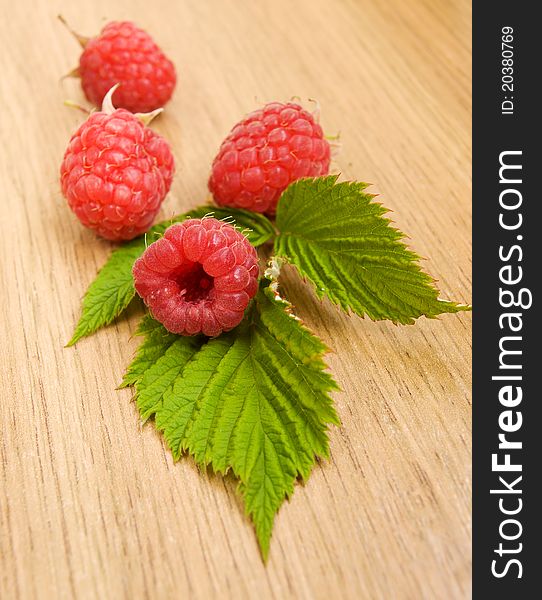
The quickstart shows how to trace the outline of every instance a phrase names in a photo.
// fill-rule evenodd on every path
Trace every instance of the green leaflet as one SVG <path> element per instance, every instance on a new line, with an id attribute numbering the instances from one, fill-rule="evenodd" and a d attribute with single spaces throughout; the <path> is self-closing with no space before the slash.
<path id="1" fill-rule="evenodd" d="M 210 214 L 218 219 L 229 219 L 245 231 L 249 241 L 256 247 L 269 240 L 274 234 L 273 225 L 265 216 L 240 209 L 214 207 L 207 204 L 154 226 L 146 234 L 127 243 L 113 251 L 109 259 L 88 289 L 83 299 L 81 316 L 72 338 L 67 345 L 71 346 L 83 337 L 90 335 L 111 322 L 125 310 L 135 295 L 131 270 L 134 262 L 144 251 L 147 244 L 151 243 L 172 224 L 190 218 L 200 218 Z"/>
<path id="2" fill-rule="evenodd" d="M 285 498 L 292 494 L 296 477 L 308 478 L 317 456 L 328 457 L 327 424 L 339 422 L 328 393 L 337 388 L 322 359 L 326 349 L 322 342 L 308 331 L 290 312 L 290 305 L 276 295 L 266 280 L 251 305 L 244 320 L 235 330 L 214 339 L 178 337 L 174 342 L 158 324 L 153 326 L 151 317 L 146 317 L 142 330 L 146 337 L 124 381 L 135 382 L 139 406 L 144 418 L 155 411 L 156 425 L 162 431 L 175 458 L 188 451 L 200 466 L 211 465 L 215 472 L 225 473 L 230 469 L 238 477 L 247 512 L 254 522 L 263 556 L 267 557 L 274 517 Z M 156 359 L 160 338 L 162 342 L 161 358 Z M 173 351 L 176 360 L 168 360 Z M 150 354 L 155 362 L 150 366 Z"/>
<path id="3" fill-rule="evenodd" d="M 183 338 L 169 332 L 147 313 L 141 321 L 136 334 L 145 337 L 125 375 L 120 387 L 135 386 L 136 393 L 134 397 L 141 415 L 144 420 L 154 415 L 160 406 L 165 392 L 170 388 L 182 371 L 187 363 L 200 348 L 204 340 L 203 338 Z"/>
<path id="4" fill-rule="evenodd" d="M 136 356 L 128 368 L 126 373 L 120 386 L 121 388 L 134 385 L 140 381 L 144 374 L 160 357 L 169 346 L 179 337 L 169 332 L 158 322 L 153 319 L 149 314 L 145 314 L 140 323 L 134 335 L 146 337 L 138 349 Z"/>
<path id="5" fill-rule="evenodd" d="M 67 345 L 72 346 L 80 339 L 93 333 L 102 327 L 110 323 L 125 310 L 135 295 L 131 270 L 132 265 L 142 252 L 140 240 L 138 239 L 128 243 L 114 251 L 86 292 L 82 302 L 82 314 L 71 339 Z"/>
<path id="6" fill-rule="evenodd" d="M 404 234 L 391 226 L 390 220 L 382 216 L 388 211 L 380 204 L 373 201 L 374 195 L 365 192 L 366 184 L 358 182 L 337 182 L 337 175 L 313 179 L 304 179 L 291 184 L 282 195 L 277 208 L 276 225 L 280 232 L 275 241 L 275 254 L 286 259 L 296 266 L 302 276 L 308 278 L 314 285 L 318 297 L 326 296 L 345 311 L 350 309 L 361 316 L 367 315 L 374 320 L 388 319 L 396 323 L 411 324 L 422 315 L 432 318 L 440 314 L 470 310 L 470 306 L 458 304 L 440 299 L 431 277 L 424 273 L 418 263 L 420 257 L 408 249 L 402 241 Z"/>

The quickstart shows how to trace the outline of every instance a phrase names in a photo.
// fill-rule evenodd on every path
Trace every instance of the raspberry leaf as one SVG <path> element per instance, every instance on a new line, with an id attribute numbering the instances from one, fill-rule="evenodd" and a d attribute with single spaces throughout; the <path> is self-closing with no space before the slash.
<path id="1" fill-rule="evenodd" d="M 136 386 L 136 400 L 142 419 L 145 420 L 156 413 L 161 407 L 164 396 L 169 392 L 186 365 L 199 350 L 200 343 L 190 337 L 188 341 L 184 339 L 177 339 L 152 367 L 145 374 L 143 378 Z"/>
<path id="2" fill-rule="evenodd" d="M 295 479 L 308 477 L 317 457 L 328 457 L 327 424 L 339 422 L 328 393 L 339 388 L 326 369 L 322 358 L 326 350 L 324 344 L 304 327 L 291 313 L 290 305 L 276 294 L 275 288 L 266 281 L 261 286 L 242 323 L 233 331 L 213 339 L 179 337 L 172 344 L 170 336 L 162 327 L 146 317 L 139 331 L 146 337 L 125 377 L 125 383 L 135 382 L 138 403 L 143 419 L 155 412 L 156 425 L 162 431 L 175 458 L 179 459 L 184 452 L 190 453 L 201 467 L 209 465 L 218 473 L 232 472 L 240 481 L 239 489 L 244 499 L 247 513 L 254 522 L 263 557 L 267 558 L 274 517 L 284 500 L 293 493 Z M 156 359 L 161 342 L 161 357 Z"/>
<path id="3" fill-rule="evenodd" d="M 72 338 L 67 345 L 72 346 L 80 339 L 93 333 L 102 327 L 110 323 L 125 310 L 135 295 L 131 270 L 132 263 L 138 258 L 142 251 L 141 239 L 137 239 L 126 244 L 113 252 L 105 265 L 99 272 L 95 280 L 89 287 L 82 301 L 82 314 Z"/>
<path id="4" fill-rule="evenodd" d="M 132 273 L 133 262 L 144 252 L 146 245 L 151 243 L 165 231 L 171 224 L 183 221 L 188 218 L 200 218 L 212 214 L 218 219 L 227 220 L 242 230 L 252 245 L 257 247 L 270 239 L 275 233 L 273 225 L 265 216 L 241 209 L 221 208 L 205 205 L 153 226 L 146 234 L 131 241 L 113 251 L 108 261 L 100 271 L 93 283 L 89 287 L 82 301 L 82 314 L 71 339 L 67 345 L 71 346 L 84 337 L 109 324 L 125 310 L 135 295 Z"/>
<path id="5" fill-rule="evenodd" d="M 390 225 L 391 221 L 383 216 L 388 210 L 373 200 L 374 195 L 365 192 L 367 184 L 359 182 L 337 182 L 337 175 L 312 179 L 303 179 L 293 183 L 283 192 L 277 208 L 276 223 L 280 233 L 275 240 L 275 254 L 294 264 L 300 274 L 312 282 L 319 298 L 326 296 L 345 311 L 351 310 L 361 316 L 367 315 L 373 320 L 389 319 L 395 323 L 411 324 L 422 315 L 433 318 L 440 314 L 471 310 L 469 306 L 440 299 L 432 278 L 422 271 L 418 263 L 420 257 L 406 247 L 402 240 L 406 236 Z"/>
<path id="6" fill-rule="evenodd" d="M 136 385 L 141 380 L 144 375 L 160 358 L 179 337 L 167 331 L 160 323 L 156 321 L 147 313 L 141 321 L 136 331 L 135 335 L 145 337 L 144 341 L 139 347 L 135 357 L 126 372 L 122 382 L 120 388 Z"/>

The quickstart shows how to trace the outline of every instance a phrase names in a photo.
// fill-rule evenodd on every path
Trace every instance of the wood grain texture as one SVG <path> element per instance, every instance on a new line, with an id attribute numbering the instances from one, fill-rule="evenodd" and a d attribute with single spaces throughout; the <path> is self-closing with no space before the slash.
<path id="1" fill-rule="evenodd" d="M 58 79 L 75 65 L 79 48 L 55 18 L 61 12 L 79 32 L 93 34 L 109 19 L 131 18 L 150 31 L 176 63 L 181 80 L 173 100 L 154 126 L 173 143 L 179 171 L 160 215 L 164 218 L 203 202 L 211 159 L 227 131 L 242 115 L 268 99 L 318 98 L 326 132 L 343 134 L 337 167 L 345 177 L 372 181 L 399 227 L 409 233 L 411 246 L 428 260 L 424 266 L 438 281 L 444 297 L 470 301 L 470 3 L 464 0 L 309 0 L 237 1 L 159 0 L 70 2 L 57 0 L 2 0 L 0 89 L 2 256 L 0 309 L 3 337 L 1 350 L 0 591 L 1 599 L 64 598 L 136 599 L 143 598 L 456 599 L 470 596 L 470 314 L 453 315 L 403 328 L 348 316 L 319 301 L 288 272 L 285 288 L 299 315 L 335 350 L 327 359 L 344 392 L 334 395 L 343 426 L 331 429 L 331 459 L 321 464 L 277 516 L 268 567 L 262 564 L 253 532 L 230 479 L 200 474 L 191 459 L 175 464 L 152 425 L 141 426 L 128 390 L 114 391 L 138 343 L 132 336 L 140 315 L 137 311 L 71 349 L 64 348 L 78 317 L 81 296 L 112 247 L 80 227 L 59 192 L 58 169 L 68 139 L 82 115 L 62 105 L 64 98 L 83 101 L 77 82 Z"/>

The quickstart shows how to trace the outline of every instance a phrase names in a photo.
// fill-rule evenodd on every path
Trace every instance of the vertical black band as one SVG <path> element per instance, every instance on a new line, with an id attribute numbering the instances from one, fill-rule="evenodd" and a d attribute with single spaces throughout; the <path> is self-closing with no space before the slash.
<path id="1" fill-rule="evenodd" d="M 509 599 L 530 598 L 542 576 L 542 554 L 539 547 L 542 469 L 542 396 L 538 381 L 542 376 L 542 352 L 540 348 L 539 305 L 542 256 L 542 226 L 537 217 L 542 206 L 542 159 L 540 150 L 542 126 L 541 78 L 542 32 L 533 13 L 537 3 L 504 1 L 482 2 L 474 2 L 473 29 L 473 180 L 474 304 L 473 463 L 473 566 L 474 598 Z"/>

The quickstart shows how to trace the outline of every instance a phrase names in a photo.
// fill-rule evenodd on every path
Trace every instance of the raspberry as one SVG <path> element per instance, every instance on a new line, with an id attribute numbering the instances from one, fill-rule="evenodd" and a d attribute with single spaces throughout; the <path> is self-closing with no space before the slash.
<path id="1" fill-rule="evenodd" d="M 209 188 L 217 204 L 248 209 L 253 211 L 274 214 L 279 197 L 288 185 L 299 178 L 320 176 L 328 173 L 330 161 L 330 145 L 323 135 L 322 129 L 311 114 L 297 104 L 272 102 L 250 114 L 235 126 L 222 144 L 212 166 Z"/>
<path id="2" fill-rule="evenodd" d="M 256 293 L 258 285 L 258 261 L 256 252 L 245 237 L 230 225 L 212 218 L 187 220 L 169 227 L 161 238 L 151 244 L 134 264 L 133 269 L 135 288 L 150 310 L 154 318 L 162 323 L 170 332 L 185 335 L 202 334 L 213 337 L 240 324 L 249 301 Z"/>
<path id="3" fill-rule="evenodd" d="M 143 124 L 155 114 L 137 116 L 123 109 L 114 109 L 111 103 L 113 88 L 104 100 L 102 111 L 92 113 L 73 135 L 64 156 L 60 171 L 62 191 L 74 213 L 84 225 L 96 231 L 98 235 L 111 240 L 129 240 L 146 231 L 152 223 L 171 185 L 174 169 L 174 161 L 168 142 Z"/>
<path id="4" fill-rule="evenodd" d="M 75 34 L 84 49 L 80 57 L 79 68 L 75 72 L 80 76 L 84 92 L 89 101 L 100 106 L 108 90 L 117 83 L 121 84 L 115 95 L 115 104 L 120 108 L 124 108 L 133 112 L 148 112 L 163 106 L 171 98 L 176 82 L 176 75 L 173 63 L 168 59 L 149 34 L 130 22 L 111 22 L 105 26 L 97 37 L 87 39 Z"/>

